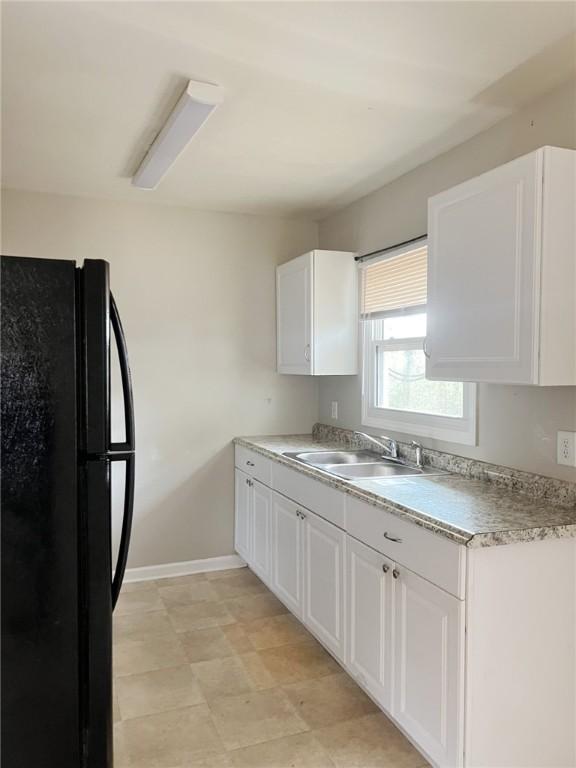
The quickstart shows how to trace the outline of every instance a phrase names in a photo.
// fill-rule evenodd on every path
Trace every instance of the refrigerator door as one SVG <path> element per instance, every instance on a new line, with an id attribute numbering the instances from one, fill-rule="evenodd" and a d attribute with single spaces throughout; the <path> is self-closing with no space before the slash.
<path id="1" fill-rule="evenodd" d="M 80 375 L 79 380 L 81 395 L 79 406 L 81 415 L 79 476 L 80 576 L 81 678 L 82 683 L 81 722 L 83 737 L 83 768 L 111 768 L 113 763 L 112 668 L 111 524 L 110 468 L 107 452 L 110 441 L 110 313 L 108 265 L 105 261 L 86 260 L 82 268 L 77 270 Z"/>
<path id="2" fill-rule="evenodd" d="M 108 263 L 87 259 L 79 273 L 81 304 L 80 314 L 82 329 L 82 411 L 83 415 L 80 510 L 84 534 L 82 538 L 83 554 L 81 558 L 84 581 L 82 620 L 86 666 L 84 671 L 86 683 L 83 716 L 85 739 L 85 768 L 107 768 L 112 765 L 112 695 L 111 672 L 112 642 L 112 610 L 118 598 L 126 566 L 131 528 L 134 497 L 134 425 L 132 387 L 125 339 L 118 311 L 109 289 Z M 110 410 L 110 331 L 111 327 L 116 343 L 124 403 L 125 439 L 122 443 L 111 443 Z M 126 463 L 123 520 L 117 561 L 113 569 L 111 561 L 111 461 Z"/>
<path id="3" fill-rule="evenodd" d="M 79 620 L 78 527 L 77 502 L 77 399 L 75 315 L 75 266 L 72 262 L 26 258 L 1 257 L 1 472 L 2 680 L 2 731 L 0 761 L 3 768 L 77 768 L 81 765 Z"/>

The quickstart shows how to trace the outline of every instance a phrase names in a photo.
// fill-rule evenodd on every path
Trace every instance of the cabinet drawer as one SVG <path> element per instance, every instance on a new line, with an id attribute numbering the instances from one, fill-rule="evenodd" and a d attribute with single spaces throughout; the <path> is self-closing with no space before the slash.
<path id="1" fill-rule="evenodd" d="M 240 445 L 235 445 L 235 466 L 258 480 L 269 487 L 271 487 L 271 461 L 265 457 Z"/>
<path id="2" fill-rule="evenodd" d="M 348 533 L 398 563 L 406 567 L 459 598 L 464 599 L 465 548 L 438 535 L 434 534 L 383 509 L 350 497 L 346 497 L 346 516 Z"/>
<path id="3" fill-rule="evenodd" d="M 279 464 L 273 464 L 273 488 L 277 491 L 312 511 L 341 528 L 345 528 L 345 507 L 344 494 L 319 482 L 296 471 Z"/>

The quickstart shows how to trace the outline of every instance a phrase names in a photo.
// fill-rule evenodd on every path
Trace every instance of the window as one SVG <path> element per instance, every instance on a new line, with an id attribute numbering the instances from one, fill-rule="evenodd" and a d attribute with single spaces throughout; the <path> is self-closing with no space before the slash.
<path id="1" fill-rule="evenodd" d="M 373 260 L 361 266 L 363 359 L 362 418 L 364 425 L 467 444 L 476 444 L 476 398 L 475 385 L 456 382 L 430 381 L 425 378 L 426 295 L 427 247 L 423 241 L 417 245 L 400 248 L 378 261 Z"/>

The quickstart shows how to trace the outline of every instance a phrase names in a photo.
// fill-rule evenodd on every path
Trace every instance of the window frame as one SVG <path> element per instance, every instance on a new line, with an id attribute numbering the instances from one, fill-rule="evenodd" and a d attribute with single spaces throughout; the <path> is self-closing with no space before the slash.
<path id="1" fill-rule="evenodd" d="M 360 333 L 361 367 L 362 380 L 361 395 L 362 400 L 361 411 L 362 426 L 374 427 L 421 437 L 427 437 L 449 442 L 470 445 L 477 445 L 477 384 L 463 382 L 463 417 L 444 416 L 414 411 L 376 407 L 377 396 L 378 349 L 391 350 L 423 350 L 425 337 L 417 337 L 385 340 L 373 338 L 373 327 L 370 317 L 360 315 L 361 329 Z M 387 311 L 371 319 L 372 321 L 409 314 L 427 314 L 427 305 Z M 358 283 L 363 286 L 363 278 Z"/>

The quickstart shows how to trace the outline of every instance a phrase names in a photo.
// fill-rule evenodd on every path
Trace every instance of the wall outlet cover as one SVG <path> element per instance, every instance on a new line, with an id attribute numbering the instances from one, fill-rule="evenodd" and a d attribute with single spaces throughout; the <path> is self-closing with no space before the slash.
<path id="1" fill-rule="evenodd" d="M 557 436 L 557 463 L 561 465 L 576 466 L 576 432 L 562 431 L 558 431 Z"/>

